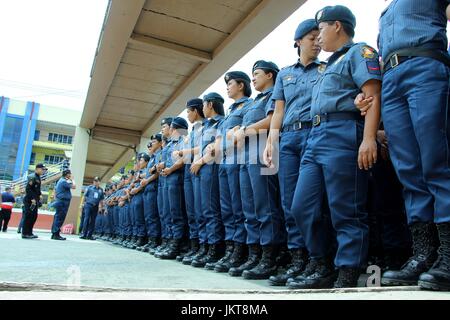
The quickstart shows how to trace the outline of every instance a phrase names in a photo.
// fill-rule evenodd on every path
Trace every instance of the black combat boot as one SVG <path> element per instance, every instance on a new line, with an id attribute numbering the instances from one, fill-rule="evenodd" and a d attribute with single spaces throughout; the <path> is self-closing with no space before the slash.
<path id="1" fill-rule="evenodd" d="M 126 237 L 125 241 L 121 243 L 122 246 L 126 248 L 133 242 L 133 236 L 130 235 Z"/>
<path id="2" fill-rule="evenodd" d="M 140 242 L 143 241 L 143 237 L 133 236 L 132 241 L 127 247 L 127 248 L 135 250 L 133 249 L 136 249 L 138 247 L 138 243 L 142 243 Z"/>
<path id="3" fill-rule="evenodd" d="M 198 252 L 199 248 L 199 240 L 197 239 L 191 239 L 190 244 L 190 250 L 186 253 L 182 255 L 177 256 L 176 260 L 180 262 L 183 262 L 185 258 L 186 258 L 192 262 L 192 259 L 194 255 Z"/>
<path id="4" fill-rule="evenodd" d="M 232 241 L 225 241 L 226 245 L 225 254 L 219 261 L 215 262 L 210 262 L 205 265 L 205 268 L 209 270 L 225 270 L 223 271 L 217 271 L 220 272 L 227 272 L 229 268 L 228 262 L 230 260 L 234 250 L 234 244 L 236 244 Z M 215 268 L 218 267 L 218 269 Z"/>
<path id="5" fill-rule="evenodd" d="M 208 263 L 213 263 L 218 261 L 223 255 L 223 246 L 220 244 L 212 244 L 210 245 L 209 246 L 208 253 L 205 255 L 200 257 L 193 260 L 191 265 L 195 267 L 203 267 Z"/>
<path id="6" fill-rule="evenodd" d="M 261 253 L 261 248 L 259 244 L 251 244 L 249 245 L 248 246 L 248 256 L 247 261 L 237 267 L 231 267 L 229 270 L 228 274 L 231 276 L 241 276 L 242 274 L 245 270 L 249 270 L 253 268 L 258 265 L 260 259 Z"/>
<path id="7" fill-rule="evenodd" d="M 249 270 L 245 270 L 242 275 L 245 279 L 254 280 L 258 280 L 267 279 L 271 276 L 276 274 L 278 267 L 276 263 L 276 258 L 278 254 L 277 246 L 273 245 L 262 246 L 262 256 L 260 260 L 258 265 L 253 268 Z"/>
<path id="8" fill-rule="evenodd" d="M 51 237 L 52 240 L 66 240 L 66 238 L 60 236 L 60 232 L 55 232 L 57 233 L 53 233 Z"/>
<path id="9" fill-rule="evenodd" d="M 164 243 L 158 248 L 157 249 L 154 254 L 155 257 L 159 258 L 161 254 L 165 252 L 169 249 L 170 245 L 171 244 L 173 239 L 168 238 L 165 243 Z"/>
<path id="10" fill-rule="evenodd" d="M 207 254 L 209 250 L 209 245 L 205 243 L 203 243 L 199 245 L 199 249 L 196 254 L 191 257 L 186 257 L 183 261 L 182 263 L 186 265 L 192 265 L 195 267 L 204 267 L 205 263 L 202 263 L 202 261 Z"/>
<path id="11" fill-rule="evenodd" d="M 214 270 L 217 272 L 229 272 L 230 269 L 239 267 L 247 261 L 247 245 L 242 243 L 235 242 L 234 245 L 233 251 L 230 257 L 225 261 L 221 263 L 219 259 L 219 261 L 215 266 Z"/>
<path id="12" fill-rule="evenodd" d="M 137 240 L 132 249 L 136 249 L 141 248 L 140 252 L 142 250 L 142 246 L 143 247 L 146 245 L 147 241 L 146 242 L 145 237 L 137 237 Z"/>
<path id="13" fill-rule="evenodd" d="M 413 224 L 410 226 L 413 243 L 413 255 L 402 267 L 399 271 L 390 270 L 384 273 L 381 280 L 382 285 L 387 286 L 398 286 L 417 285 L 420 275 L 431 267 L 437 258 L 437 252 L 438 242 L 436 228 L 433 223 L 427 223 L 419 222 Z"/>
<path id="14" fill-rule="evenodd" d="M 437 226 L 440 243 L 440 246 L 438 250 L 438 258 L 437 260 L 429 271 L 422 274 L 421 273 L 418 283 L 421 289 L 431 290 L 450 291 L 450 223 L 441 223 L 436 225 Z"/>
<path id="15" fill-rule="evenodd" d="M 149 249 L 149 254 L 154 255 L 157 253 L 158 253 L 165 249 L 169 240 L 168 238 L 162 238 L 161 244 L 155 248 L 151 249 Z"/>
<path id="16" fill-rule="evenodd" d="M 283 268 L 287 267 L 292 261 L 292 257 L 290 252 L 285 244 L 284 245 L 280 245 L 279 248 L 278 256 L 276 258 L 276 263 L 278 267 Z"/>
<path id="17" fill-rule="evenodd" d="M 314 271 L 312 273 L 301 278 L 297 277 L 298 278 L 292 280 L 287 283 L 287 287 L 290 289 L 319 289 L 332 288 L 336 279 L 336 273 L 333 264 L 327 259 L 321 258 L 323 259 L 311 259 L 315 261 L 311 264 L 315 266 Z"/>
<path id="18" fill-rule="evenodd" d="M 334 284 L 334 288 L 350 288 L 357 287 L 358 285 L 358 280 L 361 273 L 361 269 L 359 268 L 340 268 L 339 271 L 338 277 Z"/>
<path id="19" fill-rule="evenodd" d="M 158 254 L 158 258 L 166 260 L 174 260 L 179 255 L 182 243 L 181 244 L 182 240 L 180 239 L 171 239 L 171 241 L 169 245 L 167 250 L 163 251 L 159 256 Z"/>
<path id="20" fill-rule="evenodd" d="M 303 272 L 308 262 L 308 254 L 306 248 L 300 248 L 296 249 L 290 249 L 291 255 L 291 264 L 289 268 L 283 274 L 276 275 L 269 277 L 269 284 L 273 286 L 285 286 L 289 278 L 294 278 L 299 275 Z"/>

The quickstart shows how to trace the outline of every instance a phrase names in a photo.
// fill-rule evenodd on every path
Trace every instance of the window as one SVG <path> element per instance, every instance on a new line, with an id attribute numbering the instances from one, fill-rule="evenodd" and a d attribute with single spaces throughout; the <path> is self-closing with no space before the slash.
<path id="1" fill-rule="evenodd" d="M 34 141 L 39 141 L 40 133 L 40 131 L 38 130 L 36 130 L 34 136 Z"/>
<path id="2" fill-rule="evenodd" d="M 59 134 L 55 133 L 49 133 L 48 137 L 48 141 L 65 144 L 72 144 L 73 137 L 68 135 Z"/>
<path id="3" fill-rule="evenodd" d="M 62 156 L 49 155 L 45 155 L 44 160 L 45 163 L 50 164 L 57 164 L 63 161 L 64 159 L 64 157 Z"/>
<path id="4" fill-rule="evenodd" d="M 31 153 L 30 161 L 30 165 L 34 165 L 35 164 L 35 160 L 36 154 L 35 153 Z"/>

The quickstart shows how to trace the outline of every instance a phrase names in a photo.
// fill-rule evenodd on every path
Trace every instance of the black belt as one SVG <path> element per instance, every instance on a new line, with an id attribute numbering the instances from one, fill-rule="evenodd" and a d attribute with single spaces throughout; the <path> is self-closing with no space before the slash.
<path id="1" fill-rule="evenodd" d="M 402 49 L 394 52 L 387 57 L 384 61 L 384 66 L 383 71 L 384 73 L 391 69 L 396 67 L 403 62 L 412 58 L 417 57 L 428 57 L 439 61 L 445 64 L 450 67 L 450 57 L 448 53 L 437 50 L 428 49 L 422 48 L 409 48 L 405 49 Z"/>
<path id="2" fill-rule="evenodd" d="M 353 112 L 337 112 L 335 113 L 330 113 L 318 115 L 315 115 L 312 120 L 312 123 L 313 127 L 319 126 L 322 122 L 336 121 L 341 120 L 363 120 L 363 118 L 359 113 Z"/>
<path id="3" fill-rule="evenodd" d="M 287 132 L 296 131 L 304 129 L 308 129 L 312 128 L 312 122 L 310 121 L 299 121 L 299 122 L 289 125 L 285 126 L 282 128 L 282 132 Z"/>

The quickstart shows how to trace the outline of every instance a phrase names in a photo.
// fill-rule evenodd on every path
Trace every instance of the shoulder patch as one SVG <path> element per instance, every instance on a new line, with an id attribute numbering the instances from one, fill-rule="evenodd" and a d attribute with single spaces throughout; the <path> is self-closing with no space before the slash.
<path id="1" fill-rule="evenodd" d="M 366 59 L 371 59 L 375 58 L 376 53 L 374 49 L 369 46 L 365 45 L 362 47 L 361 48 L 361 56 Z"/>

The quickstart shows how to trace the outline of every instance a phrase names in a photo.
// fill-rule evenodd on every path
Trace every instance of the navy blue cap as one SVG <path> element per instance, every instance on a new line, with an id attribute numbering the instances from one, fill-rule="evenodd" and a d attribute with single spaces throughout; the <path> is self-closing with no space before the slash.
<path id="1" fill-rule="evenodd" d="M 143 158 L 145 160 L 143 161 L 149 162 L 150 160 L 150 156 L 146 153 L 140 153 L 138 157 L 138 161 L 139 160 Z"/>
<path id="2" fill-rule="evenodd" d="M 327 21 L 338 21 L 349 24 L 354 30 L 356 26 L 356 19 L 354 15 L 350 9 L 344 6 L 340 5 L 335 6 L 327 6 L 317 12 L 315 18 L 317 25 L 322 22 Z"/>
<path id="3" fill-rule="evenodd" d="M 163 134 L 160 133 L 152 135 L 150 139 L 152 140 L 156 140 L 160 142 L 162 141 L 162 135 Z"/>
<path id="4" fill-rule="evenodd" d="M 163 118 L 161 121 L 161 125 L 162 127 L 165 123 L 166 124 L 170 126 L 172 122 L 173 118 L 171 117 L 166 117 L 168 118 Z"/>
<path id="5" fill-rule="evenodd" d="M 203 97 L 203 101 L 217 101 L 223 103 L 224 103 L 225 100 L 224 99 L 221 95 L 215 92 L 212 92 L 207 94 Z"/>
<path id="6" fill-rule="evenodd" d="M 277 73 L 279 72 L 279 68 L 275 63 L 268 61 L 260 60 L 254 63 L 252 70 L 253 72 L 258 69 L 261 69 L 271 71 Z"/>
<path id="7" fill-rule="evenodd" d="M 203 100 L 199 98 L 196 98 L 188 100 L 186 104 L 186 108 L 198 108 L 203 106 Z"/>
<path id="8" fill-rule="evenodd" d="M 227 83 L 231 80 L 241 80 L 249 83 L 251 82 L 250 78 L 245 72 L 239 71 L 233 71 L 226 73 L 226 74 L 224 78 L 226 84 Z"/>
<path id="9" fill-rule="evenodd" d="M 318 24 L 317 24 L 315 19 L 307 19 L 299 24 L 295 32 L 294 41 L 296 41 L 303 38 L 303 37 L 309 33 L 314 30 L 318 30 Z M 298 47 L 296 42 L 294 45 L 295 48 Z"/>
<path id="10" fill-rule="evenodd" d="M 187 130 L 189 126 L 187 121 L 183 118 L 181 117 L 177 117 L 173 119 L 171 125 L 173 128 L 177 129 L 182 128 L 180 129 L 185 129 Z"/>

